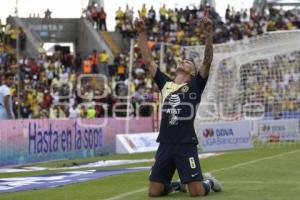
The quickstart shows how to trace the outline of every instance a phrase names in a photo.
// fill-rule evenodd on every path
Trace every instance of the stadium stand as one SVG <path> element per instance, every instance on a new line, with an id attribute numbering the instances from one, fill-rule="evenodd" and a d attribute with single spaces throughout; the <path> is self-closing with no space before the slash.
<path id="1" fill-rule="evenodd" d="M 90 54 L 87 58 L 82 58 L 79 54 L 73 55 L 59 51 L 50 56 L 42 55 L 38 60 L 23 56 L 22 60 L 16 61 L 16 31 L 20 31 L 21 50 L 26 46 L 26 37 L 21 29 L 7 24 L 1 26 L 1 41 L 0 66 L 1 74 L 8 71 L 17 72 L 17 61 L 21 66 L 21 76 L 22 86 L 21 99 L 16 99 L 17 87 L 13 87 L 15 102 L 15 111 L 20 104 L 22 118 L 57 118 L 80 117 L 87 118 L 100 117 L 104 115 L 104 109 L 108 110 L 109 116 L 113 115 L 113 106 L 118 102 L 127 102 L 121 97 L 127 95 L 129 56 L 128 51 L 122 51 L 114 50 L 116 55 L 112 63 L 108 63 L 107 54 L 101 50 L 94 55 Z M 153 56 L 158 63 L 161 44 L 163 41 L 166 45 L 163 61 L 166 67 L 166 72 L 173 78 L 175 71 L 175 66 L 181 53 L 181 46 L 194 45 L 202 45 L 204 41 L 200 21 L 203 14 L 203 8 L 167 8 L 163 5 L 157 15 L 153 8 L 148 9 L 144 6 L 138 11 L 141 17 L 146 18 L 149 35 L 149 45 L 153 51 Z M 214 43 L 216 44 L 251 38 L 271 31 L 300 29 L 300 15 L 291 10 L 284 11 L 271 8 L 268 15 L 259 15 L 253 9 L 237 12 L 229 6 L 225 12 L 225 21 L 222 20 L 219 14 L 211 9 L 210 14 L 214 22 Z M 290 57 L 294 58 L 280 67 L 286 67 L 285 74 L 280 74 L 279 80 L 259 80 L 258 85 L 253 85 L 248 81 L 243 82 L 245 93 L 252 93 L 259 92 L 267 110 L 265 114 L 265 119 L 276 118 L 291 118 L 299 116 L 299 77 L 300 72 L 299 63 L 300 55 L 298 51 Z M 133 94 L 132 99 L 133 108 L 138 110 L 134 110 L 131 115 L 138 113 L 142 116 L 151 116 L 153 109 L 149 107 L 138 107 L 145 102 L 151 103 L 157 102 L 158 92 L 145 67 L 137 46 L 134 50 L 133 75 L 133 82 L 130 86 L 130 93 Z M 128 6 L 124 11 L 120 8 L 116 12 L 116 31 L 120 32 L 125 41 L 136 36 L 133 24 L 133 9 Z M 104 21 L 106 15 L 104 10 L 100 14 L 91 4 L 86 11 L 86 16 L 94 25 L 98 29 L 107 30 Z M 107 85 L 100 77 L 87 80 L 81 79 L 83 86 L 80 91 L 86 98 L 81 98 L 76 89 L 80 75 L 93 73 L 109 75 Z M 274 114 L 273 109 L 268 103 L 276 96 L 280 96 L 278 105 L 280 109 L 280 115 Z M 268 64 L 258 73 L 276 73 L 276 68 L 272 68 L 273 64 Z M 78 107 L 79 103 L 91 101 L 105 104 L 105 106 L 90 104 Z M 253 71 L 257 70 L 254 65 L 243 65 L 241 70 Z M 93 59 L 98 59 L 97 69 L 93 71 Z M 291 91 L 290 95 L 286 96 L 285 91 Z M 295 100 L 298 104 L 291 103 L 290 99 Z M 94 97 L 104 95 L 101 99 Z M 64 95 L 68 98 L 58 98 Z M 251 76 L 246 78 L 251 79 Z"/>

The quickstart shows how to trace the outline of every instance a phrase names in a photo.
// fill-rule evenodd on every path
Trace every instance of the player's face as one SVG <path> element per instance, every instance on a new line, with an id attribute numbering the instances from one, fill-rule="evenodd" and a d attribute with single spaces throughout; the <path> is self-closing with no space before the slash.
<path id="1" fill-rule="evenodd" d="M 193 62 L 187 59 L 185 59 L 181 61 L 177 64 L 176 70 L 178 74 L 178 72 L 183 72 L 192 76 L 195 76 L 195 66 Z"/>

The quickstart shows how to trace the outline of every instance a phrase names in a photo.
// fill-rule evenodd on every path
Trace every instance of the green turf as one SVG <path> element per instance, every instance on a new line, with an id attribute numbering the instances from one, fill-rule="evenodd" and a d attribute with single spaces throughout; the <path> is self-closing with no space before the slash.
<path id="1" fill-rule="evenodd" d="M 209 158 L 201 161 L 203 171 L 215 171 L 214 175 L 224 183 L 224 192 L 220 193 L 212 193 L 203 199 L 216 200 L 220 199 L 225 200 L 298 200 L 300 196 L 300 150 L 299 146 L 281 146 L 276 148 L 268 147 L 242 151 L 229 152 L 221 156 Z M 124 199 L 133 200 L 148 199 L 146 190 L 148 183 L 147 179 L 149 172 L 144 171 L 108 177 L 83 183 L 76 184 L 50 189 L 0 194 L 0 200 L 36 200 L 40 199 L 47 200 L 97 200 L 110 198 L 122 195 L 114 199 Z M 175 193 L 165 197 L 156 199 L 185 199 L 189 198 L 186 194 L 180 193 Z M 146 166 L 146 163 L 134 165 L 137 166 Z M 139 158 L 144 157 L 140 153 Z M 132 159 L 136 157 L 131 155 Z M 149 154 L 144 155 L 149 157 Z"/>

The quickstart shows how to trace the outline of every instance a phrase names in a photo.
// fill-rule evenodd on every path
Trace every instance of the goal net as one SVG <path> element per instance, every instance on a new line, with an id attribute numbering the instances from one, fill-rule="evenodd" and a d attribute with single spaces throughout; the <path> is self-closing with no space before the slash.
<path id="1" fill-rule="evenodd" d="M 300 31 L 283 31 L 279 32 L 269 33 L 262 36 L 245 40 L 230 43 L 215 45 L 213 63 L 210 72 L 209 80 L 203 93 L 201 102 L 197 112 L 195 125 L 207 123 L 250 121 L 251 125 L 251 134 L 257 138 L 259 142 L 263 142 L 296 141 L 300 139 L 299 127 L 300 125 Z M 204 56 L 204 46 L 180 47 L 180 52 L 194 58 L 200 64 Z M 174 45 L 165 45 L 165 55 L 174 49 Z M 167 70 L 172 74 L 172 67 L 168 67 Z"/>

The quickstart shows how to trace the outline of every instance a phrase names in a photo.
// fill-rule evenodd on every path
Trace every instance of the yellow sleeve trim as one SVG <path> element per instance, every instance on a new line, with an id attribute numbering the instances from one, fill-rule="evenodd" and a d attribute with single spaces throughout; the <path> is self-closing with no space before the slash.
<path id="1" fill-rule="evenodd" d="M 162 91 L 162 97 L 163 101 L 161 102 L 164 102 L 167 96 L 176 91 L 183 86 L 187 84 L 188 83 L 178 84 L 177 84 L 173 82 L 166 82 L 166 83 L 163 88 Z"/>

